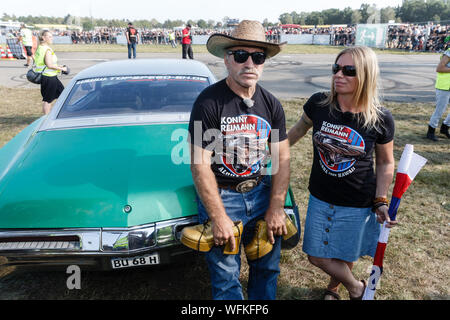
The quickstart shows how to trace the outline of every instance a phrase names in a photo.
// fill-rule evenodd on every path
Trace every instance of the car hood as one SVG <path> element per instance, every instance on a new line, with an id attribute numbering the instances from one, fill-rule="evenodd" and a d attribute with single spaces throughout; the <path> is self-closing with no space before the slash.
<path id="1" fill-rule="evenodd" d="M 0 228 L 63 228 L 86 227 L 125 227 L 172 219 L 196 214 L 195 192 L 189 167 L 189 150 L 187 142 L 187 123 L 181 124 L 164 124 L 87 128 L 38 132 L 19 158 L 9 170 L 0 183 Z"/>

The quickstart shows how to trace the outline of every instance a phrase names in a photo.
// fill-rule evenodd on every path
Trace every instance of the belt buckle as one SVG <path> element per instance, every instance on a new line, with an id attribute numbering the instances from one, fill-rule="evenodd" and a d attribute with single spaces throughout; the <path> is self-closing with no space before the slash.
<path id="1" fill-rule="evenodd" d="M 258 181 L 254 179 L 249 179 L 251 180 L 247 180 L 240 183 L 236 186 L 236 191 L 240 193 L 246 193 L 252 190 L 253 188 L 257 186 L 258 182 Z"/>

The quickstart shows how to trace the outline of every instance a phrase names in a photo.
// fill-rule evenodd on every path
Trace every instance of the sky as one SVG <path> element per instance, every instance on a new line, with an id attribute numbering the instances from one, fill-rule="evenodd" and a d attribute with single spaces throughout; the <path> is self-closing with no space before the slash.
<path id="1" fill-rule="evenodd" d="M 310 1 L 290 0 L 274 0 L 270 1 L 262 0 L 257 1 L 251 0 L 156 0 L 133 0 L 129 1 L 97 0 L 29 0 L 13 1 L 3 0 L 0 9 L 0 18 L 5 13 L 18 16 L 44 16 L 63 17 L 67 15 L 98 18 L 136 20 L 143 19 L 150 20 L 154 18 L 160 22 L 179 19 L 185 21 L 202 19 L 206 20 L 222 21 L 224 17 L 239 19 L 246 19 L 262 21 L 266 18 L 271 22 L 277 22 L 280 15 L 287 12 L 305 12 L 320 11 L 332 8 L 343 9 L 347 6 L 358 10 L 363 3 L 376 4 L 377 8 L 383 8 L 389 6 L 395 7 L 402 4 L 402 0 L 362 1 L 356 1 L 314 0 Z"/>

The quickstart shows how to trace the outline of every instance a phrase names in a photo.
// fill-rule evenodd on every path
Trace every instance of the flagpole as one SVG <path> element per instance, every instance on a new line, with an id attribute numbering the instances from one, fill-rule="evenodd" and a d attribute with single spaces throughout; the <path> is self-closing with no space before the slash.
<path id="1" fill-rule="evenodd" d="M 398 209 L 402 196 L 418 173 L 425 164 L 427 160 L 419 155 L 413 152 L 413 145 L 406 144 L 398 166 L 395 183 L 388 211 L 389 215 L 391 221 L 395 221 Z M 373 300 L 376 290 L 377 285 L 383 272 L 383 265 L 384 255 L 391 229 L 386 227 L 386 222 L 384 222 L 381 228 L 378 242 L 371 273 L 363 296 L 363 300 Z"/>

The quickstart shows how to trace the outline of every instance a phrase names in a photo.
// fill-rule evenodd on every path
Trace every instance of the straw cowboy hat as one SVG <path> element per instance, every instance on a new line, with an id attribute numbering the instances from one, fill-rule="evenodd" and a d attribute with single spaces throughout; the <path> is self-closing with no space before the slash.
<path id="1" fill-rule="evenodd" d="M 232 31 L 231 36 L 223 34 L 218 34 L 218 33 L 211 35 L 206 44 L 208 51 L 215 56 L 223 59 L 226 49 L 237 46 L 257 47 L 264 49 L 268 57 L 273 57 L 279 53 L 286 42 L 278 44 L 266 42 L 264 28 L 261 23 L 257 21 L 244 20 Z"/>

